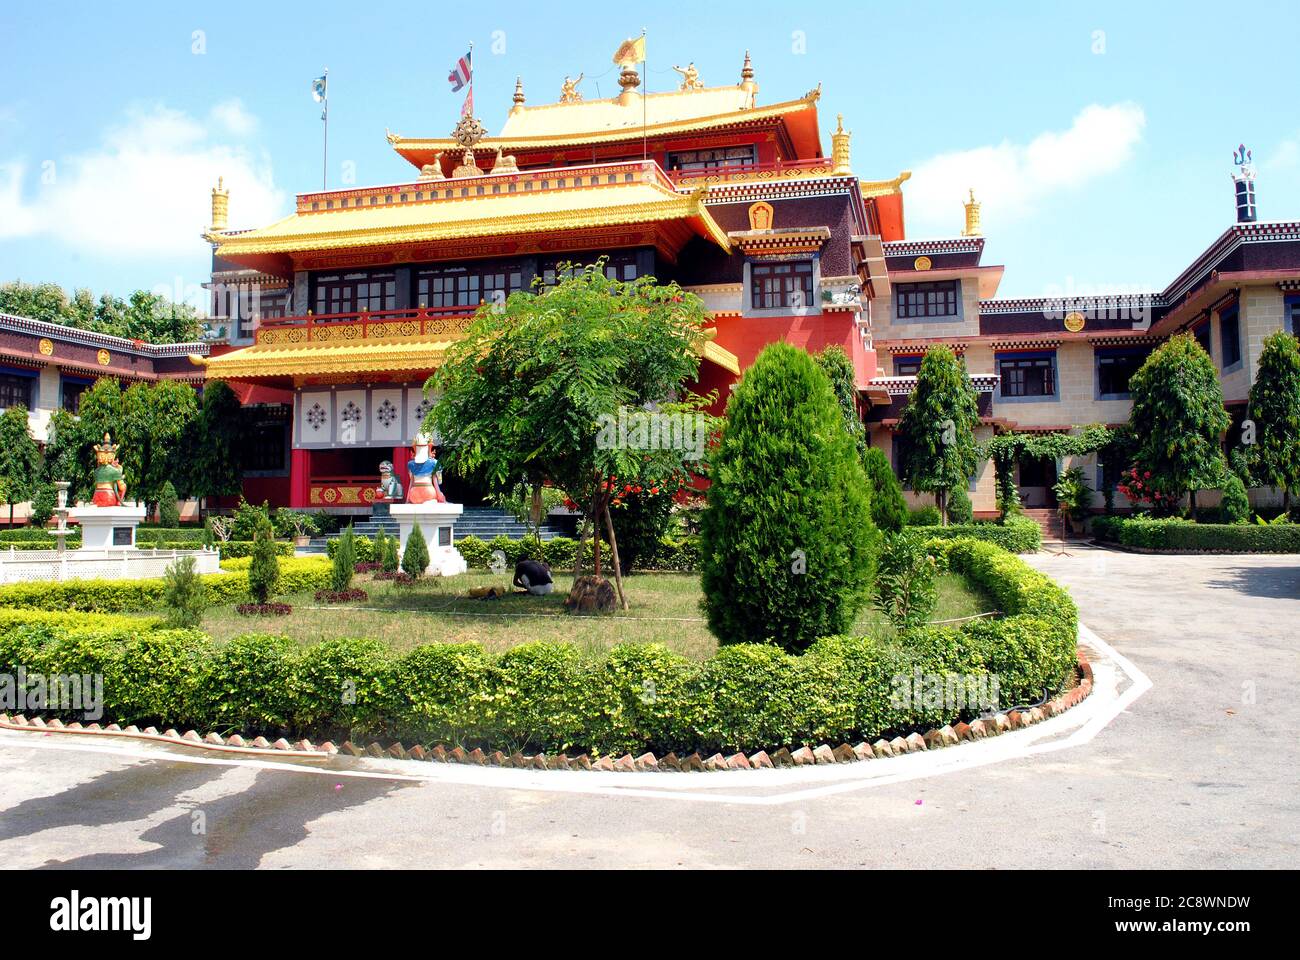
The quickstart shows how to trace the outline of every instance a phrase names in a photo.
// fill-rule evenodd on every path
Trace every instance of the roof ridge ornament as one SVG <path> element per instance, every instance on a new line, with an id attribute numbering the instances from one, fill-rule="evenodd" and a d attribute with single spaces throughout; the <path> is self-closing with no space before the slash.
<path id="1" fill-rule="evenodd" d="M 749 50 L 746 50 L 741 72 L 741 80 L 739 87 L 750 95 L 746 107 L 752 107 L 754 102 L 754 95 L 758 93 L 759 87 L 754 78 L 755 74 L 752 64 Z"/>
<path id="2" fill-rule="evenodd" d="M 517 76 L 515 88 L 513 96 L 513 106 L 511 112 L 512 114 L 523 108 L 525 101 L 525 97 L 521 77 Z"/>
<path id="3" fill-rule="evenodd" d="M 583 95 L 576 89 L 583 79 L 586 73 L 580 72 L 576 80 L 571 80 L 569 75 L 566 74 L 562 83 L 561 93 L 559 103 L 577 103 L 583 101 Z"/>
<path id="4" fill-rule="evenodd" d="M 963 236 L 981 236 L 981 217 L 980 213 L 981 205 L 975 198 L 973 188 L 969 188 L 969 201 L 964 202 L 965 216 L 965 227 L 962 233 Z"/>
<path id="5" fill-rule="evenodd" d="M 672 69 L 680 74 L 683 78 L 679 87 L 679 91 L 686 92 L 703 89 L 704 85 L 699 77 L 699 73 L 693 61 L 688 63 L 687 68 L 682 68 L 676 65 L 672 65 Z"/>

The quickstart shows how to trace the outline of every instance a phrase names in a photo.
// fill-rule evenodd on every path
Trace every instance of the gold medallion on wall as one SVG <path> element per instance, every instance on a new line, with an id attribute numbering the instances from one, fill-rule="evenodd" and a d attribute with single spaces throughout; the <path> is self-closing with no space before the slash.
<path id="1" fill-rule="evenodd" d="M 918 271 L 929 271 L 932 267 L 932 260 L 927 256 L 919 256 L 914 261 L 914 269 Z"/>
<path id="2" fill-rule="evenodd" d="M 54 345 L 51 339 L 43 338 L 39 342 L 38 347 L 41 354 L 48 357 L 52 355 L 54 350 Z"/>
<path id="3" fill-rule="evenodd" d="M 111 358 L 109 351 L 105 349 L 101 349 L 97 352 L 96 357 L 98 362 L 101 366 L 105 366 L 109 365 Z"/>
<path id="4" fill-rule="evenodd" d="M 1085 315 L 1077 311 L 1068 313 L 1064 319 L 1064 325 L 1067 330 L 1071 332 L 1079 332 L 1084 329 L 1086 322 Z"/>

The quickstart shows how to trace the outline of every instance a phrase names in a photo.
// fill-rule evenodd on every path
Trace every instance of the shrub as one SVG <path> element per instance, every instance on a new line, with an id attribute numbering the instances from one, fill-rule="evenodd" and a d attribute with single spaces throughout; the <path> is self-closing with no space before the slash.
<path id="1" fill-rule="evenodd" d="M 199 626 L 207 606 L 207 588 L 196 569 L 196 562 L 194 556 L 187 556 L 178 559 L 168 567 L 164 575 L 163 601 L 169 612 L 167 621 L 170 626 L 185 628 Z"/>
<path id="2" fill-rule="evenodd" d="M 878 563 L 874 603 L 898 630 L 918 627 L 927 622 L 938 602 L 937 578 L 941 568 L 940 558 L 931 553 L 922 541 L 915 537 L 903 535 L 888 535 Z"/>
<path id="3" fill-rule="evenodd" d="M 959 486 L 949 491 L 948 498 L 948 512 L 950 524 L 970 524 L 973 520 L 973 507 L 969 496 L 965 487 Z"/>
<path id="4" fill-rule="evenodd" d="M 871 486 L 872 494 L 871 504 L 873 520 L 877 528 L 883 532 L 899 532 L 908 521 L 908 510 L 900 484 L 885 453 L 878 447 L 867 447 L 862 455 L 862 463 Z"/>
<path id="5" fill-rule="evenodd" d="M 159 526 L 166 528 L 175 528 L 179 526 L 180 520 L 180 512 L 177 492 L 173 483 L 169 480 L 164 483 L 159 495 L 158 508 Z"/>
<path id="6" fill-rule="evenodd" d="M 399 568 L 399 564 L 398 549 L 399 541 L 397 537 L 390 537 L 385 539 L 385 548 L 383 556 L 381 560 L 381 565 L 384 572 L 391 573 L 396 572 Z"/>
<path id="7" fill-rule="evenodd" d="M 264 527 L 271 528 L 269 505 L 264 502 L 260 507 L 252 505 L 241 497 L 231 521 L 230 534 L 230 540 L 254 540 L 256 532 Z"/>
<path id="8" fill-rule="evenodd" d="M 373 569 L 383 570 L 383 563 L 387 549 L 387 545 L 389 538 L 382 527 L 380 527 L 372 541 L 372 557 L 367 561 L 363 561 L 375 565 Z"/>
<path id="9" fill-rule="evenodd" d="M 925 505 L 908 511 L 907 526 L 921 526 L 928 527 L 941 525 L 942 518 L 937 506 L 931 505 Z"/>
<path id="10" fill-rule="evenodd" d="M 1275 524 L 1201 524 L 1178 518 L 1099 517 L 1093 520 L 1093 533 L 1099 539 L 1138 549 L 1193 552 L 1198 551 L 1278 553 L 1300 553 L 1300 526 L 1287 523 Z"/>
<path id="11" fill-rule="evenodd" d="M 430 562 L 430 557 L 426 541 L 419 524 L 414 524 L 409 535 L 403 553 L 401 565 L 402 571 L 412 578 L 418 579 L 423 576 Z"/>
<path id="12" fill-rule="evenodd" d="M 1224 523 L 1231 524 L 1247 523 L 1251 517 L 1251 510 L 1244 483 L 1238 474 L 1230 470 L 1226 474 L 1222 490 L 1222 497 L 1220 505 L 1220 518 Z"/>
<path id="13" fill-rule="evenodd" d="M 1036 553 L 1041 547 L 1042 532 L 1037 522 L 1028 517 L 1012 515 L 1002 523 L 990 522 L 978 522 L 957 526 L 911 526 L 905 531 L 907 535 L 921 539 L 972 539 L 991 542 L 1012 553 Z"/>
<path id="14" fill-rule="evenodd" d="M 256 531 L 248 574 L 249 592 L 255 603 L 264 604 L 276 593 L 280 578 L 280 571 L 269 521 Z"/>
<path id="15" fill-rule="evenodd" d="M 341 593 L 349 589 L 354 575 L 357 561 L 357 553 L 355 545 L 355 536 L 352 526 L 348 526 L 337 541 L 335 549 L 331 555 L 332 570 L 331 585 L 334 592 Z"/>
<path id="16" fill-rule="evenodd" d="M 766 346 L 732 395 L 718 445 L 712 456 L 708 505 L 702 517 L 700 552 L 703 602 L 710 628 L 723 645 L 758 639 L 798 651 L 822 636 L 846 630 L 868 597 L 879 537 L 871 519 L 869 486 L 826 375 L 805 352 L 782 342 Z"/>
<path id="17" fill-rule="evenodd" d="M 21 608 L 50 611 L 80 611 L 92 613 L 113 613 L 156 610 L 163 606 L 164 578 L 129 580 L 83 580 L 28 582 L 0 586 L 0 607 Z M 211 604 L 230 603 L 246 600 L 250 597 L 248 574 L 252 557 L 222 562 L 224 573 L 201 575 Z M 286 593 L 295 593 L 327 586 L 329 582 L 329 563 L 322 557 L 288 559 L 280 563 L 280 589 Z"/>
<path id="18" fill-rule="evenodd" d="M 216 544 L 220 558 L 224 560 L 230 559 L 251 558 L 257 541 L 237 541 L 231 540 Z M 195 549 L 198 544 L 182 541 L 170 543 L 153 543 L 146 545 L 141 544 L 142 548 L 177 549 Z M 281 541 L 272 541 L 272 549 L 277 557 L 294 557 L 294 549 L 292 543 Z"/>
<path id="19" fill-rule="evenodd" d="M 655 487 L 653 492 L 637 487 L 622 493 L 611 512 L 618 547 L 621 572 L 625 575 L 647 565 L 645 561 L 654 551 L 669 527 L 674 493 L 667 487 Z"/>

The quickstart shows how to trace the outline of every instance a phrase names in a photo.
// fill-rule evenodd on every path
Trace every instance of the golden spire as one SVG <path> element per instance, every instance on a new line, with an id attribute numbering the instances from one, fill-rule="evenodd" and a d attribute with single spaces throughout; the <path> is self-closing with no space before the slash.
<path id="1" fill-rule="evenodd" d="M 755 76 L 749 51 L 746 49 L 741 74 L 740 88 L 749 94 L 749 105 L 752 106 L 754 95 L 758 92 L 759 88 L 753 76 Z"/>
<path id="2" fill-rule="evenodd" d="M 969 200 L 964 202 L 965 214 L 965 228 L 962 236 L 981 236 L 980 210 L 981 204 L 975 200 L 973 187 L 969 191 Z"/>
<path id="3" fill-rule="evenodd" d="M 632 97 L 641 81 L 639 74 L 630 63 L 623 66 L 617 81 L 622 89 L 619 99 L 624 105 L 632 101 Z"/>
<path id="4" fill-rule="evenodd" d="M 226 229 L 228 222 L 229 191 L 224 188 L 224 177 L 219 177 L 218 183 L 211 191 L 211 231 L 216 232 Z"/>
<path id="5" fill-rule="evenodd" d="M 842 120 L 842 113 L 837 118 L 837 129 L 832 135 L 832 153 L 833 173 L 837 175 L 846 175 L 850 173 L 850 143 L 851 133 L 844 130 Z"/>
<path id="6" fill-rule="evenodd" d="M 517 77 L 516 84 L 513 96 L 513 106 L 511 111 L 512 115 L 522 109 L 525 103 L 525 97 L 521 77 Z"/>

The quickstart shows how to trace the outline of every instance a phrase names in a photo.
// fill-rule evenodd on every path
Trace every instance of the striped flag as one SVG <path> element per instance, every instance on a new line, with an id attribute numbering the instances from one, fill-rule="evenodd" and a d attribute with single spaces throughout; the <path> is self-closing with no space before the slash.
<path id="1" fill-rule="evenodd" d="M 449 74 L 448 79 L 452 86 L 452 92 L 458 92 L 472 81 L 471 53 L 467 52 L 464 56 L 457 61 Z"/>

